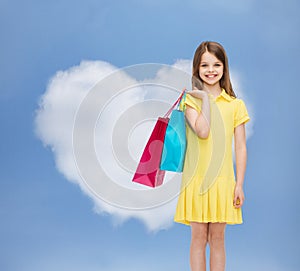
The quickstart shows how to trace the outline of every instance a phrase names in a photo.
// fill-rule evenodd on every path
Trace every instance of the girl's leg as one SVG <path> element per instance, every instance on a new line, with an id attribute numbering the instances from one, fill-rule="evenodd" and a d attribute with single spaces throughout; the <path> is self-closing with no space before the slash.
<path id="1" fill-rule="evenodd" d="M 225 240 L 224 242 L 225 236 L 225 231 L 226 223 L 209 223 L 208 230 L 208 240 L 210 247 L 210 270 L 213 271 L 224 271 L 225 269 Z"/>
<path id="2" fill-rule="evenodd" d="M 191 270 L 194 271 L 205 271 L 206 269 L 206 255 L 205 257 L 206 252 L 206 248 L 208 236 L 208 224 L 206 223 L 190 222 L 191 228 L 191 236 L 190 257 L 190 262 Z"/>

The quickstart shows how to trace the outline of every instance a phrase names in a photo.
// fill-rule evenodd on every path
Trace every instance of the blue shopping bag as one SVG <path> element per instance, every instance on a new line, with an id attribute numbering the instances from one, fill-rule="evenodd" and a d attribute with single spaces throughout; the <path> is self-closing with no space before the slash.
<path id="1" fill-rule="evenodd" d="M 171 113 L 171 116 L 169 120 L 165 135 L 164 142 L 163 150 L 161 158 L 160 169 L 163 170 L 177 172 L 182 172 L 183 168 L 186 150 L 186 135 L 185 118 L 184 113 L 185 105 L 183 102 L 183 111 L 179 110 L 179 106 L 182 101 L 185 101 L 185 89 L 181 95 L 170 110 L 167 112 L 166 117 Z M 177 105 L 177 109 L 173 108 Z"/>

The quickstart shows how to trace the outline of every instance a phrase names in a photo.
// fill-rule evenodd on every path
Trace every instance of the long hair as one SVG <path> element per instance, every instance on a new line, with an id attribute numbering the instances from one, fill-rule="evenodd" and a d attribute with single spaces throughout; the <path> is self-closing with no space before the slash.
<path id="1" fill-rule="evenodd" d="M 193 89 L 195 87 L 199 89 L 202 89 L 202 83 L 203 83 L 199 75 L 199 71 L 201 59 L 202 55 L 207 51 L 215 56 L 217 59 L 223 63 L 223 75 L 221 79 L 220 80 L 220 87 L 225 89 L 226 93 L 233 97 L 236 97 L 235 93 L 234 93 L 230 79 L 229 71 L 228 60 L 226 53 L 222 45 L 216 42 L 210 41 L 205 41 L 200 44 L 196 50 L 193 58 L 192 85 Z"/>

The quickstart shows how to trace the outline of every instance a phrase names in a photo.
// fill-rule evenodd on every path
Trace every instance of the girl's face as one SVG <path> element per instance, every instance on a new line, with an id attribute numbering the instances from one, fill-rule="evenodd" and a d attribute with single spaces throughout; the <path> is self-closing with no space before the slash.
<path id="1" fill-rule="evenodd" d="M 213 85 L 219 84 L 219 82 L 223 75 L 223 71 L 224 67 L 223 63 L 212 54 L 207 51 L 202 55 L 199 70 L 199 75 L 204 84 L 206 84 L 210 86 L 215 86 Z"/>

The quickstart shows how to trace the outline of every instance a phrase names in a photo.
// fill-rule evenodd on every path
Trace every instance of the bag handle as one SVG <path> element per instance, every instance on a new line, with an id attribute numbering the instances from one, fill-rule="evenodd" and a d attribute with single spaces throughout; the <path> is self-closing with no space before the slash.
<path id="1" fill-rule="evenodd" d="M 184 93 L 177 105 L 177 110 L 180 110 L 180 105 L 183 100 L 183 107 L 182 111 L 184 112 L 186 108 L 186 103 L 185 105 L 186 97 L 186 92 L 185 94 L 186 89 L 182 90 L 184 91 Z"/>
<path id="2" fill-rule="evenodd" d="M 164 116 L 164 118 L 168 117 L 177 104 L 179 105 L 181 101 L 181 100 L 183 97 L 185 93 L 186 89 L 187 88 L 184 88 L 180 96 L 179 97 L 168 111 Z"/>

